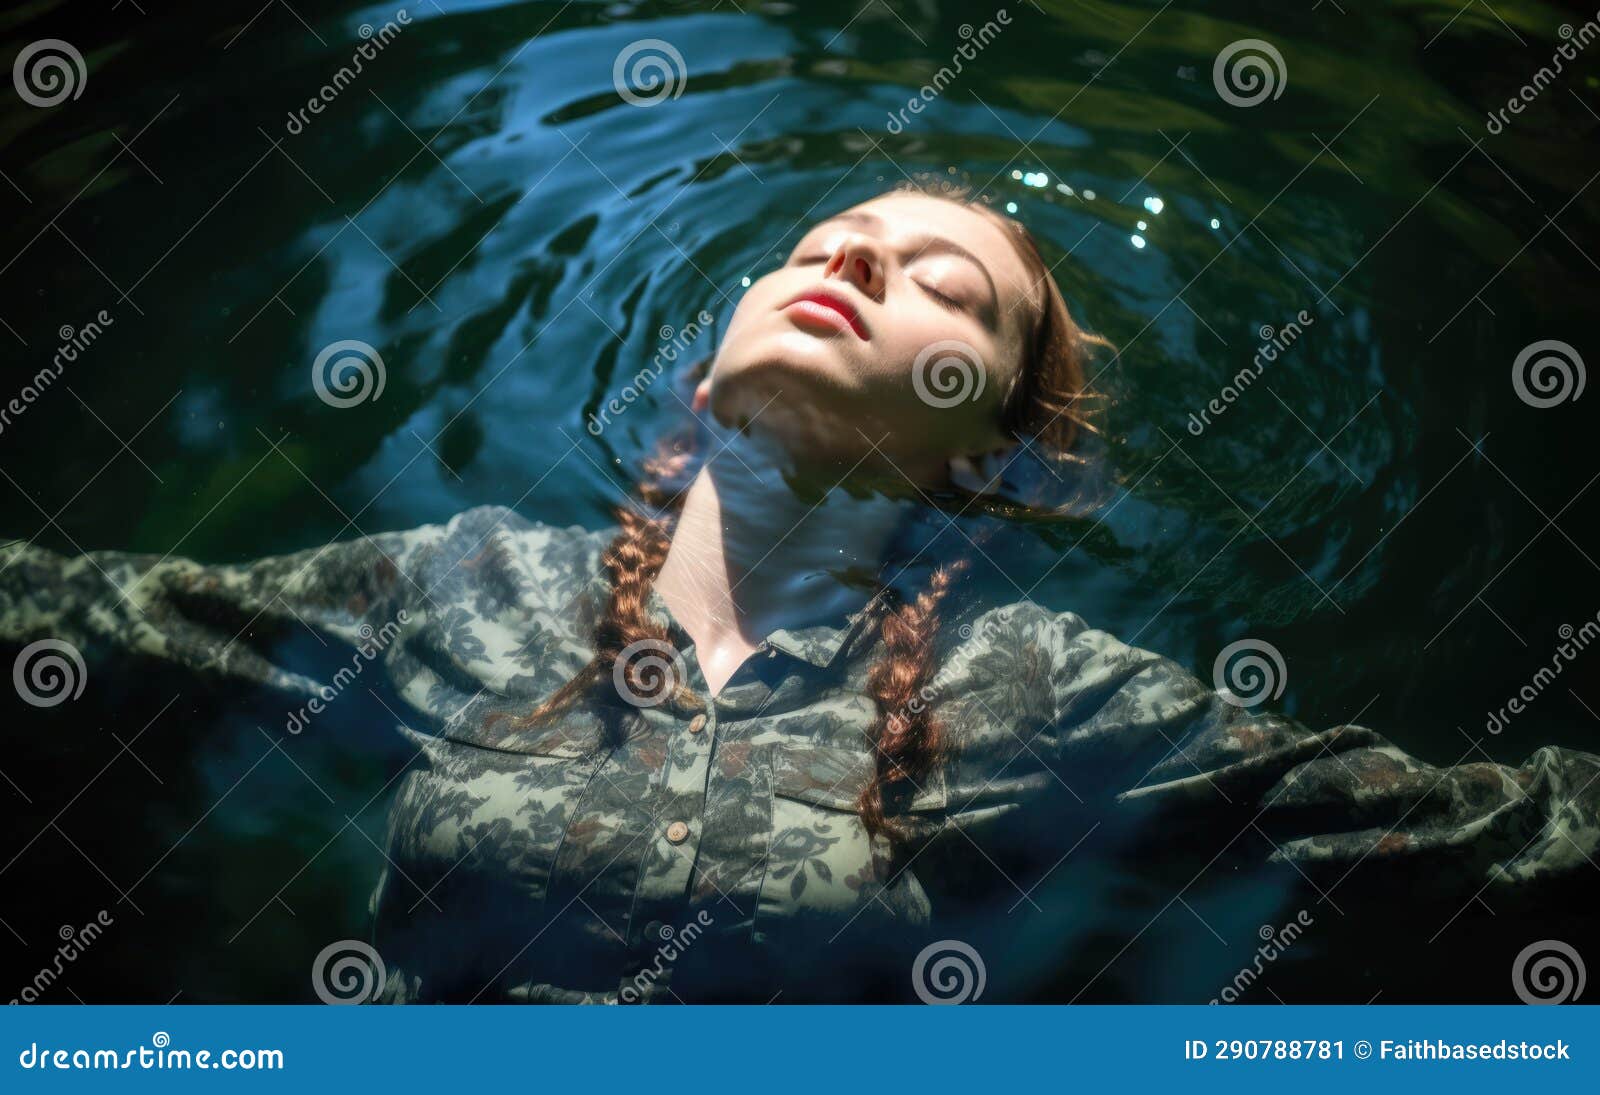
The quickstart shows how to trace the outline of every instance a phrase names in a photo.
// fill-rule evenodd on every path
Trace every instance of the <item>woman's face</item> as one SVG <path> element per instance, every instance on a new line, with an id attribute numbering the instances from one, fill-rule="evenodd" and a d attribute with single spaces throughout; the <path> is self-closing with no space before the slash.
<path id="1" fill-rule="evenodd" d="M 952 458 L 975 457 L 1007 447 L 1011 441 L 1000 426 L 1001 408 L 1020 368 L 1025 336 L 1041 287 L 1032 284 L 1016 248 L 993 219 L 955 202 L 914 194 L 893 194 L 875 199 L 814 225 L 800 240 L 784 265 L 753 283 L 739 302 L 709 375 L 696 396 L 697 409 L 708 405 L 719 424 L 778 441 L 799 471 L 839 479 L 852 469 L 888 479 L 902 476 L 924 487 L 948 484 Z"/>

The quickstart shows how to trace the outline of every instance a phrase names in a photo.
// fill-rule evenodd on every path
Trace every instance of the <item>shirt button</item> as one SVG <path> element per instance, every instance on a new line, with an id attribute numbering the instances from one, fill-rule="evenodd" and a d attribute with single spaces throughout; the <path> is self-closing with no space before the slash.
<path id="1" fill-rule="evenodd" d="M 690 721 L 688 725 L 689 732 L 693 734 L 698 734 L 703 731 L 708 720 L 704 714 L 696 714 Z"/>
<path id="2" fill-rule="evenodd" d="M 677 821 L 672 823 L 667 827 L 666 836 L 669 841 L 674 844 L 682 844 L 689 836 L 689 827 L 685 822 Z"/>

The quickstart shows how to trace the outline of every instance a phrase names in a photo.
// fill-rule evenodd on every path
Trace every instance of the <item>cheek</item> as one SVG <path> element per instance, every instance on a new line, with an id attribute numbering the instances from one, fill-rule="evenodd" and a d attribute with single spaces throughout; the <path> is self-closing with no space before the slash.
<path id="1" fill-rule="evenodd" d="M 779 270 L 758 279 L 740 297 L 724 329 L 723 348 L 734 349 L 756 329 L 764 327 L 770 322 L 780 305 L 800 291 L 801 287 L 789 270 Z"/>
<path id="2" fill-rule="evenodd" d="M 966 401 L 988 406 L 998 398 L 991 398 L 991 390 L 1004 383 L 998 379 L 1008 375 L 1001 349 L 985 330 L 941 310 L 914 314 L 895 328 L 883 358 L 893 363 L 890 371 L 909 396 L 936 408 Z"/>
<path id="3" fill-rule="evenodd" d="M 752 318 L 760 309 L 760 283 L 756 283 L 741 297 L 729 318 L 724 333 L 724 344 L 734 343 L 749 326 Z"/>
<path id="4" fill-rule="evenodd" d="M 935 306 L 929 302 L 917 301 L 914 306 L 902 307 L 894 318 L 894 334 L 897 342 L 924 346 L 935 342 L 961 339 L 970 342 L 977 336 L 971 331 L 971 325 L 960 321 L 956 316 Z"/>
<path id="5" fill-rule="evenodd" d="M 928 322 L 900 352 L 901 367 L 897 368 L 895 405 L 901 409 L 899 432 L 905 442 L 940 448 L 979 450 L 1002 444 L 1007 438 L 1000 422 L 1003 402 L 1016 373 L 1015 349 L 968 324 L 950 323 L 947 316 L 945 322 Z"/>

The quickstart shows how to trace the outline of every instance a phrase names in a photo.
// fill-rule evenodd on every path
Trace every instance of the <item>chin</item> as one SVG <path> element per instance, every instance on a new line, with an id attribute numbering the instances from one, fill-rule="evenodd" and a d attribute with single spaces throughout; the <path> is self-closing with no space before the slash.
<path id="1" fill-rule="evenodd" d="M 764 419 L 783 407 L 795 412 L 803 406 L 817 411 L 830 410 L 844 418 L 849 416 L 848 408 L 859 398 L 861 371 L 843 358 L 838 349 L 821 340 L 801 332 L 784 332 L 734 359 L 722 357 L 713 371 L 710 397 L 711 411 L 719 423 L 730 428 L 741 428 L 745 419 Z"/>
<path id="2" fill-rule="evenodd" d="M 839 386 L 797 363 L 768 361 L 740 369 L 712 385 L 709 411 L 720 426 L 737 432 L 778 454 L 790 472 L 829 471 L 842 461 L 847 466 L 863 455 L 857 415 L 850 411 L 851 404 L 839 397 Z"/>

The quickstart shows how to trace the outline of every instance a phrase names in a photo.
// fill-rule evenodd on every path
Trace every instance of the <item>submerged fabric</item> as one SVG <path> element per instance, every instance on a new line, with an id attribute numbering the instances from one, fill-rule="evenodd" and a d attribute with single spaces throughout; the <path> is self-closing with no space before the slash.
<path id="1" fill-rule="evenodd" d="M 1105 934 L 1102 894 L 1172 871 L 1172 891 L 1210 869 L 1279 871 L 1327 897 L 1394 883 L 1468 902 L 1477 894 L 1529 892 L 1587 870 L 1600 842 L 1600 757 L 1541 748 L 1518 769 L 1486 762 L 1433 768 L 1359 725 L 1314 732 L 1286 718 L 1243 711 L 1174 663 L 1028 601 L 948 620 L 927 701 L 936 706 L 952 747 L 944 763 L 903 806 L 904 840 L 868 839 L 854 807 L 873 770 L 864 677 L 879 647 L 870 609 L 830 625 L 772 634 L 711 701 L 690 641 L 654 594 L 650 605 L 673 637 L 687 689 L 657 706 L 620 708 L 626 740 L 614 745 L 595 700 L 540 728 L 516 722 L 589 661 L 593 626 L 607 589 L 598 555 L 611 533 L 544 527 L 501 507 L 478 507 L 441 525 L 361 539 L 235 567 L 105 551 L 71 559 L 22 544 L 0 550 L 0 639 L 17 643 L 47 637 L 147 656 L 291 693 L 290 710 L 336 700 L 348 668 L 318 680 L 273 662 L 278 626 L 309 627 L 384 669 L 403 705 L 396 728 L 416 749 L 391 804 L 386 867 L 372 898 L 373 943 L 385 963 L 384 1001 L 840 1000 L 914 998 L 913 964 L 930 941 L 971 940 L 1006 993 L 1025 997 L 1044 957 L 1023 919 L 1040 912 L 1048 933 Z M 1068 913 L 1038 904 L 1066 880 L 1081 897 Z"/>

